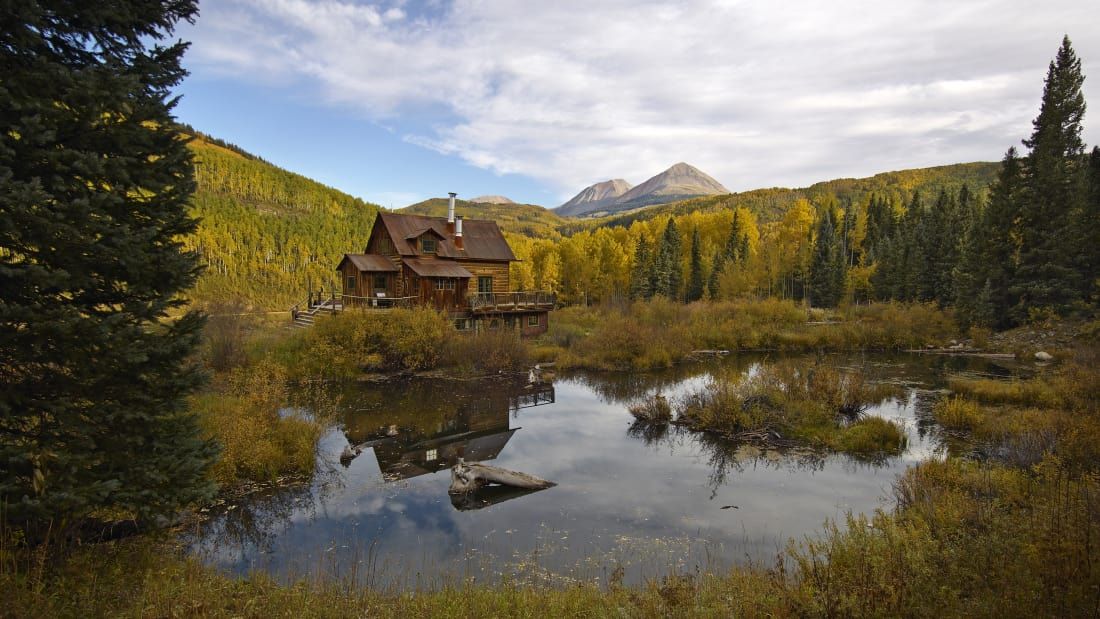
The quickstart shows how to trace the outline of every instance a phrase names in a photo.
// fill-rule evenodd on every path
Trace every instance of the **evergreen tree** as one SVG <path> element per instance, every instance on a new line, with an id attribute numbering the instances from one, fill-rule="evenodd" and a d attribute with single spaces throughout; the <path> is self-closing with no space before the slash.
<path id="1" fill-rule="evenodd" d="M 1083 285 L 1083 296 L 1093 303 L 1097 303 L 1096 295 L 1100 294 L 1100 147 L 1094 147 L 1089 157 L 1088 178 L 1088 193 L 1086 198 L 1084 215 L 1081 219 L 1081 240 L 1078 245 L 1083 248 L 1081 270 L 1085 275 Z"/>
<path id="2" fill-rule="evenodd" d="M 720 294 L 720 277 L 726 264 L 724 254 L 719 250 L 715 255 L 707 282 L 707 288 L 708 298 L 713 300 L 719 298 Z"/>
<path id="3" fill-rule="evenodd" d="M 929 235 L 923 242 L 932 250 L 926 253 L 926 275 L 924 299 L 935 300 L 942 306 L 950 305 L 955 301 L 954 286 L 954 269 L 959 261 L 962 242 L 962 232 L 965 224 L 961 216 L 957 199 L 943 189 L 929 214 L 929 221 L 926 227 Z"/>
<path id="4" fill-rule="evenodd" d="M 183 306 L 179 294 L 194 282 L 199 271 L 196 256 L 182 250 L 179 239 L 196 229 L 185 208 L 194 186 L 191 156 L 172 117 L 171 90 L 186 74 L 179 64 L 187 44 L 158 45 L 180 20 L 192 20 L 197 11 L 195 0 L 119 0 L 107 3 L 41 0 L 7 2 L 0 20 L 0 115 L 6 126 L 0 134 L 0 312 L 0 503 L 5 520 L 36 540 L 47 529 L 63 534 L 88 513 L 108 510 L 147 519 L 211 494 L 205 471 L 215 450 L 200 438 L 195 418 L 186 412 L 184 398 L 198 386 L 201 376 L 187 359 L 197 344 L 203 318 L 193 312 L 169 322 L 167 311 Z"/>
<path id="5" fill-rule="evenodd" d="M 1085 101 L 1081 90 L 1084 78 L 1081 72 L 1081 63 L 1074 52 L 1069 39 L 1065 37 L 1054 61 L 1050 63 L 1045 83 L 1040 113 L 1033 123 L 1033 134 L 1024 143 L 1029 149 L 1024 168 L 1023 190 L 1019 198 L 1020 260 L 1012 290 L 1020 298 L 1013 314 L 1017 321 L 1026 320 L 1032 310 L 1046 308 L 1063 311 L 1080 298 L 1083 289 L 1082 274 L 1076 267 L 1078 253 L 1085 249 L 1073 247 L 1071 241 L 1077 238 L 1075 227 L 1083 209 L 1085 192 L 1085 173 L 1084 144 L 1081 138 L 1081 123 L 1085 108 Z"/>
<path id="6" fill-rule="evenodd" d="M 1009 311 L 1017 302 L 1009 290 L 1014 277 L 1017 259 L 1016 224 L 1018 195 L 1022 192 L 1023 174 L 1021 162 L 1014 148 L 1010 148 L 1004 157 L 998 177 L 992 188 L 988 204 L 978 217 L 967 236 L 956 277 L 956 302 L 960 318 L 964 323 L 999 328 L 1010 326 Z"/>
<path id="7" fill-rule="evenodd" d="M 925 244 L 931 237 L 927 219 L 919 190 L 914 194 L 905 214 L 901 228 L 898 232 L 900 243 L 897 268 L 901 271 L 898 279 L 899 287 L 896 298 L 903 301 L 930 300 L 928 281 L 927 247 Z"/>
<path id="8" fill-rule="evenodd" d="M 702 299 L 704 292 L 704 278 L 701 254 L 700 237 L 697 225 L 693 230 L 690 258 L 690 272 L 686 298 L 687 302 L 692 302 Z"/>
<path id="9" fill-rule="evenodd" d="M 652 269 L 648 244 L 644 236 L 639 236 L 635 250 L 634 263 L 631 279 L 630 298 L 634 300 L 648 299 L 653 295 L 652 276 Z"/>
<path id="10" fill-rule="evenodd" d="M 670 217 L 664 231 L 654 264 L 654 272 L 655 278 L 654 293 L 673 299 L 679 299 L 683 278 L 681 268 L 682 249 L 679 233 L 674 219 Z"/>
<path id="11" fill-rule="evenodd" d="M 843 295 L 844 273 L 844 252 L 833 221 L 832 209 L 826 208 L 819 221 L 810 270 L 809 293 L 811 303 L 819 307 L 836 307 Z"/>

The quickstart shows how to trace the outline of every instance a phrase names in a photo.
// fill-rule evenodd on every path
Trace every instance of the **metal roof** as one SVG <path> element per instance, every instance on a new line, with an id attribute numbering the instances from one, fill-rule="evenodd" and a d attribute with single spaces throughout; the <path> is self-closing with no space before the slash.
<path id="1" fill-rule="evenodd" d="M 403 256 L 420 256 L 415 239 L 429 229 L 436 233 L 441 239 L 437 247 L 438 257 L 476 260 L 503 261 L 514 261 L 516 258 L 495 221 L 486 220 L 463 219 L 463 249 L 456 248 L 452 235 L 448 232 L 446 218 L 381 212 L 376 220 L 384 225 L 398 253 Z"/>
<path id="2" fill-rule="evenodd" d="M 336 269 L 341 271 L 346 260 L 351 262 L 359 271 L 374 272 L 395 272 L 399 271 L 398 267 L 389 260 L 385 256 L 373 254 L 345 254 Z"/>
<path id="3" fill-rule="evenodd" d="M 417 275 L 424 277 L 472 278 L 472 274 L 459 264 L 451 260 L 422 259 L 418 258 L 406 258 L 403 263 L 410 267 Z"/>

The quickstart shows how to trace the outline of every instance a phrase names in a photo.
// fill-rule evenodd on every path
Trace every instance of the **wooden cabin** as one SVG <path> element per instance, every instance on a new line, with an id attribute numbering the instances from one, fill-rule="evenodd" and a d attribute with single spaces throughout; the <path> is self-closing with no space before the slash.
<path id="1" fill-rule="evenodd" d="M 457 329 L 478 331 L 504 329 L 516 330 L 526 337 L 544 333 L 548 327 L 548 316 L 556 301 L 552 293 L 537 291 L 511 291 L 509 277 L 510 263 L 517 260 L 495 221 L 464 219 L 454 213 L 455 194 L 451 194 L 447 218 L 382 212 L 377 216 L 363 254 L 345 254 L 336 268 L 341 278 L 343 307 L 381 308 L 427 306 L 449 313 Z"/>

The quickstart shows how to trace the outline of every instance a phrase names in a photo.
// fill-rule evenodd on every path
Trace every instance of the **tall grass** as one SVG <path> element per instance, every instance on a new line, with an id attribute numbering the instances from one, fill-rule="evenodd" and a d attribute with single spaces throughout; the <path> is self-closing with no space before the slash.
<path id="1" fill-rule="evenodd" d="M 225 487 L 244 481 L 271 481 L 283 475 L 309 476 L 314 472 L 316 444 L 324 428 L 323 420 L 312 415 L 307 417 L 294 413 L 279 413 L 290 403 L 289 378 L 285 368 L 268 359 L 252 365 L 235 369 L 211 390 L 194 396 L 191 400 L 191 409 L 197 413 L 202 431 L 221 446 L 221 453 L 211 470 L 216 481 Z"/>
<path id="2" fill-rule="evenodd" d="M 967 439 L 955 446 L 974 451 L 979 455 L 1020 467 L 1031 467 L 1047 456 L 1058 456 L 1073 470 L 1100 471 L 1100 369 L 1096 347 L 1082 347 L 1062 366 L 1032 378 L 1007 380 L 952 378 L 948 384 L 957 395 L 934 406 L 935 417 L 945 428 L 963 433 Z"/>
<path id="3" fill-rule="evenodd" d="M 950 314 L 931 305 L 887 303 L 847 308 L 824 324 L 810 323 L 806 310 L 792 302 L 774 299 L 747 301 L 701 302 L 685 305 L 659 298 L 621 306 L 568 308 L 554 312 L 545 342 L 558 350 L 558 361 L 562 366 L 617 370 L 661 368 L 682 361 L 692 350 L 711 349 L 740 350 L 895 350 L 945 344 L 951 339 L 959 337 L 959 330 Z"/>

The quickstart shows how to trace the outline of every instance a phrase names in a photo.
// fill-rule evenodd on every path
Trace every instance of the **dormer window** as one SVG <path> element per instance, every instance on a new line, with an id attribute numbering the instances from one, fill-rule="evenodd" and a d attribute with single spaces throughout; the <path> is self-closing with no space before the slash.
<path id="1" fill-rule="evenodd" d="M 436 253 L 437 247 L 437 241 L 435 238 L 428 236 L 424 236 L 421 240 L 421 248 L 423 253 L 429 253 L 433 254 Z"/>

